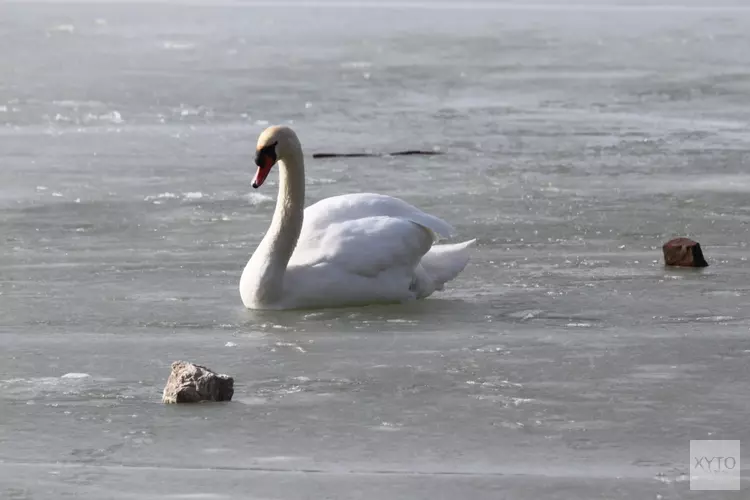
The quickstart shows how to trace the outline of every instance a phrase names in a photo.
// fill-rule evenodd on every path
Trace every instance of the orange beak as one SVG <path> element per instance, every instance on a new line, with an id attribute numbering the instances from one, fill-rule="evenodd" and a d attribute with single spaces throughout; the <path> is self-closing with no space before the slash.
<path id="1" fill-rule="evenodd" d="M 259 155 L 256 159 L 256 163 L 258 166 L 258 168 L 252 183 L 252 187 L 257 189 L 261 186 L 267 177 L 271 170 L 275 162 L 273 158 L 267 155 Z"/>

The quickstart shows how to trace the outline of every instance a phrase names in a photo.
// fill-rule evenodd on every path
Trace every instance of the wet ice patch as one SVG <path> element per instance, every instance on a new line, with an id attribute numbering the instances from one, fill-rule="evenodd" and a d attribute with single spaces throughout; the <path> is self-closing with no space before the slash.
<path id="1" fill-rule="evenodd" d="M 697 317 L 695 321 L 704 322 L 722 322 L 733 321 L 736 319 L 731 316 L 723 316 L 717 315 L 719 316 L 707 316 Z"/>
<path id="2" fill-rule="evenodd" d="M 263 405 L 268 404 L 268 399 L 261 397 L 242 397 L 238 398 L 233 398 L 233 401 L 239 403 L 252 406 L 259 405 Z"/>
<path id="3" fill-rule="evenodd" d="M 144 201 L 166 200 L 167 199 L 176 199 L 180 197 L 177 194 L 169 192 L 164 192 L 159 194 L 151 196 L 145 196 Z"/>
<path id="4" fill-rule="evenodd" d="M 179 107 L 172 108 L 170 111 L 172 116 L 180 120 L 195 118 L 211 118 L 215 116 L 215 112 L 212 108 L 201 105 L 195 106 L 190 106 L 182 103 Z M 161 118 L 166 119 L 166 116 L 162 115 Z"/>
<path id="5" fill-rule="evenodd" d="M 24 401 L 28 404 L 49 404 L 55 406 L 62 404 L 92 404 L 96 406 L 118 404 L 119 401 L 138 398 L 146 400 L 150 398 L 153 388 L 140 383 L 128 383 L 118 382 L 111 378 L 97 377 L 87 373 L 79 372 L 70 372 L 57 377 L 43 377 L 19 378 L 0 380 L 0 398 L 13 400 Z"/>
<path id="6" fill-rule="evenodd" d="M 246 192 L 242 193 L 232 192 L 224 192 L 217 195 L 217 199 L 226 200 L 235 200 L 239 199 L 252 206 L 257 206 L 272 203 L 275 199 L 271 196 L 256 192 Z"/>
<path id="7" fill-rule="evenodd" d="M 112 110 L 105 113 L 100 114 L 90 113 L 86 114 L 83 118 L 83 123 L 100 122 L 116 124 L 120 124 L 125 123 L 121 113 L 116 110 Z"/>
<path id="8" fill-rule="evenodd" d="M 296 460 L 306 459 L 306 457 L 286 456 L 270 456 L 266 457 L 254 457 L 254 461 L 265 463 L 269 463 L 288 462 Z"/>
<path id="9" fill-rule="evenodd" d="M 536 318 L 541 315 L 544 311 L 535 309 L 533 310 L 525 310 L 509 313 L 508 315 L 510 318 L 519 319 L 522 321 L 527 321 Z"/>
<path id="10" fill-rule="evenodd" d="M 294 385 L 289 387 L 279 388 L 275 393 L 282 396 L 286 395 L 295 394 L 303 391 L 304 389 L 302 387 Z"/>
<path id="11" fill-rule="evenodd" d="M 143 201 L 158 205 L 171 202 L 193 203 L 198 202 L 205 203 L 219 201 L 237 201 L 241 200 L 251 206 L 256 206 L 273 202 L 274 198 L 264 194 L 252 192 L 248 193 L 242 193 L 234 191 L 228 192 L 209 193 L 198 191 L 175 192 L 168 191 L 160 193 L 144 196 Z M 229 216 L 223 216 L 223 220 L 228 220 Z"/>
<path id="12" fill-rule="evenodd" d="M 348 61 L 340 64 L 341 69 L 363 69 L 372 67 L 372 63 L 368 61 Z"/>
<path id="13" fill-rule="evenodd" d="M 506 346 L 502 345 L 484 345 L 486 346 L 481 346 L 474 349 L 475 352 L 486 353 L 492 353 L 508 355 L 512 353 Z"/>
<path id="14" fill-rule="evenodd" d="M 287 331 L 294 330 L 291 328 L 280 324 L 272 323 L 262 323 L 258 325 L 257 326 L 261 329 L 266 330 L 270 329 L 275 330 L 282 330 Z"/>
<path id="15" fill-rule="evenodd" d="M 383 421 L 379 426 L 375 427 L 375 430 L 381 431 L 392 432 L 400 431 L 403 425 L 399 424 L 390 422 L 387 422 Z"/>
<path id="16" fill-rule="evenodd" d="M 291 348 L 296 351 L 300 353 L 306 353 L 307 351 L 302 347 L 292 342 L 276 342 L 274 345 L 279 348 L 285 349 L 287 348 Z M 273 352 L 277 349 L 273 348 L 272 350 Z"/>
<path id="17" fill-rule="evenodd" d="M 324 178 L 312 177 L 307 180 L 307 184 L 310 185 L 327 185 L 334 184 L 338 182 L 336 179 L 328 178 Z"/>
<path id="18" fill-rule="evenodd" d="M 304 315 L 303 318 L 306 320 L 310 320 L 324 318 L 327 316 L 326 312 L 312 312 L 314 313 L 309 313 Z"/>
<path id="19" fill-rule="evenodd" d="M 176 493 L 172 494 L 160 495 L 161 498 L 169 499 L 182 500 L 207 500 L 226 499 L 231 497 L 227 495 L 214 493 Z"/>
<path id="20" fill-rule="evenodd" d="M 76 30 L 75 26 L 71 24 L 61 24 L 56 26 L 55 26 L 50 29 L 51 32 L 69 33 L 73 34 Z"/>
<path id="21" fill-rule="evenodd" d="M 193 201 L 200 200 L 208 196 L 201 192 L 186 192 L 178 194 L 171 192 L 165 192 L 155 195 L 145 196 L 144 201 L 151 202 L 155 204 L 160 204 L 165 201 L 171 200 L 188 201 Z"/>
<path id="22" fill-rule="evenodd" d="M 672 380 L 677 378 L 686 376 L 684 372 L 686 368 L 673 365 L 643 365 L 636 368 L 628 377 L 640 380 L 648 380 L 656 382 L 660 382 L 666 380 Z"/>
<path id="23" fill-rule="evenodd" d="M 721 324 L 738 321 L 738 318 L 731 316 L 715 315 L 717 316 L 689 315 L 685 315 L 683 316 L 670 316 L 666 317 L 662 316 L 654 316 L 654 320 L 670 323 L 706 323 Z"/>
<path id="24" fill-rule="evenodd" d="M 166 50 L 185 51 L 194 49 L 196 47 L 195 43 L 184 41 L 178 41 L 169 40 L 162 42 L 162 48 Z"/>
<path id="25" fill-rule="evenodd" d="M 85 108 L 101 108 L 106 106 L 103 102 L 91 100 L 54 100 L 53 104 L 60 107 L 72 109 Z"/>
<path id="26" fill-rule="evenodd" d="M 311 378 L 304 376 L 297 376 L 280 379 L 270 379 L 253 384 L 254 388 L 252 397 L 260 398 L 265 402 L 279 398 L 294 396 L 294 402 L 301 403 L 318 404 L 319 398 L 330 398 L 347 391 L 359 383 L 343 378 Z"/>
<path id="27" fill-rule="evenodd" d="M 99 112 L 90 108 L 95 107 L 99 107 L 101 103 L 81 101 L 55 101 L 55 104 L 62 108 L 61 112 L 43 115 L 43 118 L 49 121 L 62 124 L 83 125 L 113 124 L 116 125 L 123 124 L 125 121 L 121 113 L 117 110 L 111 110 L 103 112 Z"/>
<path id="28" fill-rule="evenodd" d="M 88 388 L 95 382 L 88 373 L 67 373 L 59 377 L 37 377 L 25 379 L 19 378 L 4 380 L 0 381 L 0 390 L 6 396 L 16 397 L 20 399 L 27 399 L 43 397 L 72 395 L 77 394 Z"/>

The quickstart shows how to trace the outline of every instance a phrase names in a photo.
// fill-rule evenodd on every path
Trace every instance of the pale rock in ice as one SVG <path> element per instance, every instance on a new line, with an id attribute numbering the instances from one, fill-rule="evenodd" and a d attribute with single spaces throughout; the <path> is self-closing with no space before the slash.
<path id="1" fill-rule="evenodd" d="M 176 361 L 171 364 L 171 373 L 163 392 L 162 403 L 186 403 L 208 401 L 231 401 L 234 391 L 233 387 L 234 379 L 228 375 L 218 374 L 206 367 L 183 361 Z"/>

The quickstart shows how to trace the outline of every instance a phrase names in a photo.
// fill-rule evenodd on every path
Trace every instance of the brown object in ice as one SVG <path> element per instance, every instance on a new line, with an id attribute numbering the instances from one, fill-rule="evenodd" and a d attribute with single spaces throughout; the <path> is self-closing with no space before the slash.
<path id="1" fill-rule="evenodd" d="M 183 361 L 177 361 L 171 364 L 171 373 L 163 392 L 162 403 L 186 403 L 206 401 L 231 401 L 233 394 L 233 378 L 227 375 L 218 374 L 203 366 L 197 365 Z"/>
<path id="2" fill-rule="evenodd" d="M 699 243 L 687 238 L 677 238 L 667 242 L 663 246 L 664 259 L 667 266 L 692 267 L 707 267 L 708 264 L 704 257 Z"/>

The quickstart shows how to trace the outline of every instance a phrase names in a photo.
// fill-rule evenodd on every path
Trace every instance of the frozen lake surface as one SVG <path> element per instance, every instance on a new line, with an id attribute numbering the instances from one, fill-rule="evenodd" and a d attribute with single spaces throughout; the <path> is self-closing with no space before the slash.
<path id="1" fill-rule="evenodd" d="M 689 492 L 689 439 L 740 439 L 750 443 L 750 335 L 748 242 L 750 234 L 750 11 L 740 2 L 640 5 L 626 1 L 575 5 L 408 3 L 354 7 L 331 2 L 266 5 L 0 3 L 0 499 L 459 499 L 734 499 L 742 492 Z M 459 239 L 478 237 L 469 267 L 445 292 L 421 303 L 324 311 L 254 312 L 243 310 L 237 289 L 242 268 L 267 228 L 273 208 L 277 173 L 258 191 L 250 189 L 256 135 L 270 123 L 292 123 L 306 148 L 310 201 L 345 192 L 372 191 L 396 195 L 455 224 Z M 172 360 L 192 360 L 236 377 L 235 398 L 230 404 L 165 406 L 159 400 Z M 701 241 L 711 266 L 704 270 L 667 270 L 661 264 L 661 243 L 683 234 Z M 443 156 L 312 160 L 312 152 L 415 149 L 441 148 Z"/>

